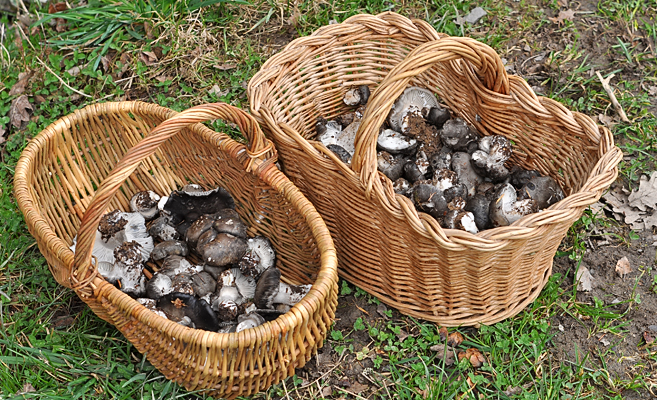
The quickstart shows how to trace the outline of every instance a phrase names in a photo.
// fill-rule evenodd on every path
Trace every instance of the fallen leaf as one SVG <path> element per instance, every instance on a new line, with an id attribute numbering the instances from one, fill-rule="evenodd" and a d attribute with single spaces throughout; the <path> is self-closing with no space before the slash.
<path id="1" fill-rule="evenodd" d="M 323 397 L 327 397 L 331 396 L 333 391 L 330 385 L 329 386 L 323 387 L 322 390 L 322 395 Z"/>
<path id="2" fill-rule="evenodd" d="M 361 384 L 357 381 L 355 381 L 355 382 L 351 384 L 350 389 L 353 393 L 360 394 L 369 389 L 369 387 L 370 386 Z"/>
<path id="3" fill-rule="evenodd" d="M 80 74 L 81 71 L 84 66 L 83 67 L 77 66 L 75 66 L 65 71 L 68 73 L 68 74 L 74 77 Z"/>
<path id="4" fill-rule="evenodd" d="M 386 313 L 387 311 L 387 306 L 383 303 L 379 303 L 377 306 L 377 313 L 381 315 L 384 319 L 388 319 L 388 317 Z"/>
<path id="5" fill-rule="evenodd" d="M 611 210 L 614 214 L 615 219 L 630 225 L 633 230 L 648 230 L 655 226 L 657 227 L 657 213 L 652 213 L 652 215 L 646 212 L 642 212 L 637 208 L 630 206 L 628 196 L 617 189 L 614 189 L 602 197 L 605 202 L 612 207 Z"/>
<path id="6" fill-rule="evenodd" d="M 523 389 L 526 390 L 532 387 L 534 384 L 533 382 L 529 382 L 521 386 L 511 387 L 512 386 L 507 387 L 507 390 L 503 392 L 506 396 L 510 396 L 517 395 L 521 393 L 522 393 Z"/>
<path id="7" fill-rule="evenodd" d="M 630 194 L 628 198 L 629 204 L 630 206 L 635 207 L 642 211 L 647 211 L 647 207 L 657 211 L 657 171 L 654 171 L 649 179 L 646 175 L 641 176 L 638 189 Z"/>
<path id="8" fill-rule="evenodd" d="M 10 108 L 9 115 L 11 124 L 18 129 L 23 129 L 24 125 L 30 120 L 30 114 L 33 109 L 32 105 L 30 104 L 26 95 L 22 95 L 12 101 Z"/>
<path id="9" fill-rule="evenodd" d="M 409 335 L 403 330 L 400 330 L 400 333 L 395 336 L 398 338 L 399 342 L 403 342 Z"/>
<path id="10" fill-rule="evenodd" d="M 446 350 L 444 344 L 436 344 L 438 345 L 431 346 L 429 350 L 436 352 L 436 356 L 440 363 L 444 361 L 445 366 L 452 366 L 454 363 L 454 351 L 450 348 L 448 346 Z"/>
<path id="11" fill-rule="evenodd" d="M 33 73 L 30 71 L 20 73 L 18 77 L 18 81 L 13 85 L 8 94 L 10 96 L 22 94 L 25 90 L 29 80 Z"/>
<path id="12" fill-rule="evenodd" d="M 473 25 L 477 23 L 481 18 L 488 14 L 482 7 L 477 7 L 472 10 L 465 16 L 461 18 L 462 17 L 457 17 L 455 21 L 456 25 L 464 25 L 466 22 Z"/>
<path id="13" fill-rule="evenodd" d="M 585 266 L 580 265 L 576 275 L 577 291 L 583 291 L 590 292 L 592 289 L 592 276 L 589 271 Z"/>
<path id="14" fill-rule="evenodd" d="M 229 93 L 229 89 L 221 90 L 222 89 L 218 86 L 220 85 L 215 84 L 208 92 L 209 94 L 213 94 L 217 96 L 217 97 L 221 97 L 224 96 Z"/>
<path id="15" fill-rule="evenodd" d="M 237 64 L 233 63 L 226 63 L 222 64 L 214 65 L 215 68 L 223 71 L 237 68 Z"/>
<path id="16" fill-rule="evenodd" d="M 19 395 L 23 395 L 29 393 L 35 392 L 36 391 L 34 387 L 30 384 L 32 383 L 26 382 L 28 383 L 25 383 L 21 391 L 15 394 Z"/>
<path id="17" fill-rule="evenodd" d="M 657 86 L 650 86 L 648 89 L 648 95 L 651 96 L 657 96 Z"/>
<path id="18" fill-rule="evenodd" d="M 603 114 L 599 114 L 598 116 L 598 120 L 604 125 L 608 127 L 612 127 L 614 125 L 613 121 L 613 117 L 604 115 Z"/>
<path id="19" fill-rule="evenodd" d="M 599 342 L 603 344 L 604 346 L 608 346 L 612 343 L 609 340 L 604 337 L 604 334 L 603 336 L 599 338 Z"/>
<path id="20" fill-rule="evenodd" d="M 157 63 L 158 59 L 155 53 L 150 51 L 142 51 L 140 55 L 140 60 L 144 62 L 145 65 L 149 66 L 153 65 Z"/>
<path id="21" fill-rule="evenodd" d="M 654 342 L 654 338 L 650 332 L 646 331 L 643 333 L 643 337 L 646 343 L 647 344 L 651 344 Z"/>
<path id="22" fill-rule="evenodd" d="M 630 265 L 629 259 L 625 256 L 618 261 L 616 265 L 615 270 L 622 279 L 626 274 L 628 274 L 632 271 Z"/>
<path id="23" fill-rule="evenodd" d="M 462 335 L 458 332 L 454 332 L 448 336 L 447 345 L 452 347 L 456 347 L 460 345 L 463 341 L 464 339 Z"/>
<path id="24" fill-rule="evenodd" d="M 574 11 L 570 9 L 566 10 L 561 10 L 556 18 L 549 17 L 548 19 L 550 19 L 553 23 L 562 24 L 564 20 L 572 21 L 574 18 Z"/>

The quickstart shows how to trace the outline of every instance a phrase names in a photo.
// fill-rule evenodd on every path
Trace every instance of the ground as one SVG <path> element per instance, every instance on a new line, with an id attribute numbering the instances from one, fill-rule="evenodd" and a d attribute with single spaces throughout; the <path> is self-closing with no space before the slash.
<path id="1" fill-rule="evenodd" d="M 255 1 L 251 6 L 229 2 L 198 10 L 177 9 L 144 19 L 125 11 L 134 20 L 109 40 L 99 43 L 64 36 L 55 44 L 52 39 L 68 31 L 64 21 L 33 25 L 47 13 L 49 7 L 21 1 L 20 12 L 0 1 L 7 14 L 0 17 L 0 130 L 2 194 L 0 240 L 0 396 L 131 398 L 196 397 L 163 378 L 113 327 L 97 318 L 71 291 L 56 285 L 26 228 L 10 193 L 14 165 L 27 140 L 52 121 L 80 107 L 102 100 L 143 100 L 180 110 L 204 102 L 223 101 L 248 109 L 244 87 L 262 63 L 297 37 L 306 35 L 333 19 L 339 22 L 356 13 L 390 10 L 429 21 L 436 29 L 449 34 L 471 36 L 492 46 L 506 62 L 507 72 L 523 76 L 537 93 L 548 96 L 610 128 L 624 155 L 613 190 L 637 190 L 640 177 L 654 172 L 657 149 L 657 2 L 653 0 L 610 1 L 524 0 L 488 1 L 353 1 L 333 2 Z M 654 340 L 657 335 L 657 238 L 653 227 L 639 231 L 619 220 L 604 198 L 573 225 L 555 257 L 552 277 L 537 300 L 516 316 L 491 326 L 448 329 L 464 336 L 463 342 L 449 348 L 436 325 L 401 315 L 358 288 L 342 280 L 335 323 L 323 348 L 293 377 L 255 398 L 550 399 L 648 399 L 657 397 L 657 353 Z M 595 72 L 614 75 L 611 84 L 629 120 L 622 122 Z M 14 125 L 9 116 L 11 106 L 24 93 L 29 101 L 25 118 Z M 489 13 L 475 25 L 459 26 L 454 22 L 478 5 Z M 473 367 L 469 356 L 459 362 L 459 353 L 473 348 L 485 358 L 482 367 Z M 587 268 L 591 275 L 591 291 L 577 290 L 577 272 Z M 119 17 L 102 8 L 87 24 Z M 615 267 L 626 256 L 631 270 L 621 276 Z M 150 10 L 125 1 L 144 16 Z"/>

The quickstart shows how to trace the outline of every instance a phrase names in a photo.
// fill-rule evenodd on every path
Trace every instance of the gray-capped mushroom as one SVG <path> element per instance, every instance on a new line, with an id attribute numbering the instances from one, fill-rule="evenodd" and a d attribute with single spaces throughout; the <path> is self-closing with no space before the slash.
<path id="1" fill-rule="evenodd" d="M 217 331 L 219 328 L 219 322 L 216 315 L 208 303 L 201 299 L 197 299 L 191 295 L 173 292 L 163 296 L 157 300 L 157 307 L 165 313 L 168 318 L 176 322 L 181 322 L 185 317 L 189 318 L 197 329 L 202 329 L 210 331 Z"/>
<path id="2" fill-rule="evenodd" d="M 417 207 L 422 211 L 428 213 L 436 218 L 442 218 L 448 210 L 447 204 L 456 196 L 453 193 L 448 200 L 445 192 L 454 188 L 458 183 L 456 173 L 450 170 L 444 169 L 435 172 L 433 179 L 429 180 L 416 181 L 412 188 L 413 194 L 413 199 Z"/>
<path id="3" fill-rule="evenodd" d="M 212 266 L 223 266 L 239 262 L 247 250 L 247 240 L 230 234 L 222 233 L 218 233 L 214 239 L 202 246 L 198 246 L 197 249 L 202 256 L 205 263 Z"/>
<path id="4" fill-rule="evenodd" d="M 509 170 L 503 165 L 511 157 L 511 145 L 509 141 L 506 137 L 499 135 L 483 137 L 479 142 L 479 149 L 472 154 L 472 165 L 478 170 L 480 174 L 491 179 L 494 182 L 502 182 L 509 176 Z"/>
<path id="5" fill-rule="evenodd" d="M 254 298 L 256 289 L 257 283 L 255 279 L 242 273 L 241 269 L 237 268 L 232 268 L 231 271 L 234 277 L 235 286 L 236 286 L 240 294 L 243 298 L 248 300 Z"/>
<path id="6" fill-rule="evenodd" d="M 229 209 L 223 209 L 211 216 L 214 218 L 213 229 L 219 233 L 227 233 L 237 237 L 246 239 L 247 235 L 247 226 L 242 221 L 238 213 L 233 209 L 227 208 Z"/>
<path id="7" fill-rule="evenodd" d="M 397 98 L 391 109 L 388 119 L 390 125 L 392 129 L 398 132 L 405 132 L 407 122 L 409 115 L 415 115 L 422 116 L 423 109 L 429 110 L 434 107 L 440 107 L 434 94 L 429 90 L 417 87 L 409 87 Z"/>
<path id="8" fill-rule="evenodd" d="M 459 118 L 447 120 L 440 132 L 440 136 L 443 144 L 454 151 L 468 152 L 469 153 L 476 150 L 479 137 L 476 131 L 465 123 L 465 121 Z"/>
<path id="9" fill-rule="evenodd" d="M 157 207 L 160 196 L 154 192 L 149 190 L 150 191 L 142 191 L 137 193 L 131 198 L 130 203 L 130 207 L 133 212 L 137 212 L 141 214 L 146 220 L 150 220 L 154 218 L 158 215 L 159 211 Z"/>
<path id="10" fill-rule="evenodd" d="M 191 279 L 192 275 L 183 273 L 173 276 L 172 280 L 172 292 L 183 293 L 191 295 L 195 295 Z"/>
<path id="11" fill-rule="evenodd" d="M 369 87 L 365 85 L 362 85 L 351 89 L 346 92 L 344 96 L 343 101 L 346 105 L 350 106 L 365 105 L 369 99 L 370 93 Z"/>
<path id="12" fill-rule="evenodd" d="M 352 154 L 351 154 L 346 150 L 342 147 L 336 144 L 330 144 L 326 146 L 331 152 L 332 152 L 344 163 L 348 165 L 350 165 L 352 157 Z"/>
<path id="13" fill-rule="evenodd" d="M 417 140 L 408 137 L 392 129 L 385 129 L 378 135 L 377 142 L 377 148 L 381 151 L 385 151 L 393 155 L 400 154 L 410 154 L 418 145 Z"/>
<path id="14" fill-rule="evenodd" d="M 443 146 L 439 152 L 434 153 L 431 157 L 429 161 L 434 171 L 437 171 L 443 169 L 450 169 L 452 164 L 452 155 L 451 151 L 447 146 Z"/>
<path id="15" fill-rule="evenodd" d="M 565 196 L 563 191 L 555 180 L 548 176 L 543 176 L 539 177 L 533 177 L 521 188 L 519 197 L 522 199 L 530 198 L 536 201 L 539 210 L 544 209 L 562 200 Z"/>
<path id="16" fill-rule="evenodd" d="M 479 232 L 474 219 L 474 216 L 471 212 L 460 209 L 452 209 L 447 212 L 444 217 L 442 226 L 447 229 L 457 229 L 466 231 L 475 234 Z"/>
<path id="17" fill-rule="evenodd" d="M 142 296 L 145 292 L 145 286 L 146 280 L 143 271 L 143 258 L 140 244 L 134 241 L 124 243 L 114 250 L 115 266 L 120 272 L 120 277 L 118 280 L 121 291 L 136 298 Z"/>
<path id="18" fill-rule="evenodd" d="M 473 214 L 475 224 L 480 231 L 488 228 L 489 224 L 489 208 L 491 201 L 482 194 L 476 193 L 473 197 L 468 200 L 465 209 Z"/>
<path id="19" fill-rule="evenodd" d="M 458 175 L 458 182 L 463 184 L 466 186 L 469 198 L 475 195 L 477 185 L 483 182 L 483 178 L 475 172 L 471 164 L 471 157 L 468 153 L 462 152 L 455 152 L 452 156 L 451 169 Z"/>
<path id="20" fill-rule="evenodd" d="M 266 237 L 260 236 L 247 239 L 247 250 L 242 258 L 239 262 L 239 267 L 244 275 L 256 279 L 259 277 L 262 272 L 274 266 L 276 254 L 271 242 Z"/>
<path id="21" fill-rule="evenodd" d="M 410 196 L 411 192 L 411 185 L 407 180 L 403 178 L 399 178 L 393 182 L 393 190 L 398 194 L 405 196 Z"/>
<path id="22" fill-rule="evenodd" d="M 173 291 L 172 284 L 172 279 L 168 275 L 156 272 L 150 280 L 146 284 L 146 297 L 153 299 L 158 299 L 163 296 L 172 292 Z"/>
<path id="23" fill-rule="evenodd" d="M 193 292 L 197 297 L 202 298 L 209 293 L 214 293 L 216 289 L 217 284 L 217 280 L 212 277 L 207 271 L 202 271 L 192 275 L 191 274 L 190 281 Z"/>
<path id="24" fill-rule="evenodd" d="M 326 131 L 316 139 L 326 146 L 333 145 L 337 145 L 343 148 L 348 154 L 353 154 L 355 150 L 355 137 L 360 121 L 359 119 L 353 122 L 349 125 L 342 129 L 341 125 L 335 121 L 328 121 L 326 125 Z"/>
<path id="25" fill-rule="evenodd" d="M 221 300 L 217 296 L 213 301 L 212 308 L 216 313 L 219 320 L 224 322 L 231 321 L 235 320 L 238 316 L 240 311 L 240 307 L 233 301 L 229 300 Z"/>
<path id="26" fill-rule="evenodd" d="M 271 267 L 264 271 L 259 277 L 254 295 L 254 304 L 260 309 L 271 308 L 273 304 L 273 301 L 277 294 L 280 287 L 280 283 L 281 273 L 279 269 L 274 267 Z"/>
<path id="27" fill-rule="evenodd" d="M 422 110 L 423 117 L 425 118 L 427 122 L 435 126 L 439 129 L 441 129 L 445 123 L 447 121 L 452 117 L 449 110 L 440 106 L 436 107 L 426 108 Z"/>
<path id="28" fill-rule="evenodd" d="M 192 249 L 196 249 L 198 241 L 201 235 L 208 231 L 212 229 L 215 219 L 210 215 L 202 215 L 194 221 L 187 230 L 185 239 L 188 246 Z"/>
<path id="29" fill-rule="evenodd" d="M 163 207 L 163 210 L 169 212 L 171 216 L 171 225 L 176 226 L 185 221 L 192 222 L 204 214 L 213 214 L 225 208 L 234 208 L 234 202 L 230 193 L 223 188 L 219 187 L 211 190 L 204 190 L 198 185 L 191 184 L 185 186 L 180 190 L 174 191 L 169 195 L 166 203 Z"/>
<path id="30" fill-rule="evenodd" d="M 235 332 L 240 332 L 247 329 L 254 328 L 263 324 L 266 322 L 262 316 L 255 312 L 248 313 L 250 314 L 242 315 L 238 316 L 238 323 Z"/>
<path id="31" fill-rule="evenodd" d="M 541 176 L 540 172 L 533 170 L 526 170 L 516 165 L 511 167 L 509 176 L 510 180 L 509 181 L 515 188 L 519 190 L 528 182 L 533 178 Z"/>
<path id="32" fill-rule="evenodd" d="M 151 254 L 152 261 L 158 261 L 164 259 L 169 256 L 173 255 L 182 256 L 182 257 L 187 256 L 188 252 L 188 247 L 184 242 L 176 240 L 171 240 L 158 243 L 154 248 Z"/>
<path id="33" fill-rule="evenodd" d="M 171 217 L 168 215 L 164 215 L 162 212 L 159 217 L 155 219 L 148 230 L 148 232 L 152 237 L 157 239 L 161 241 L 166 241 L 177 240 L 181 237 L 176 228 L 171 222 Z"/>
<path id="34" fill-rule="evenodd" d="M 536 201 L 532 199 L 517 200 L 516 190 L 509 182 L 500 187 L 495 194 L 495 199 L 491 202 L 489 210 L 489 217 L 491 222 L 494 227 L 506 226 L 511 224 L 524 216 L 537 211 L 538 209 Z"/>
<path id="35" fill-rule="evenodd" d="M 143 306 L 154 313 L 164 318 L 168 319 L 165 313 L 157 308 L 157 304 L 156 300 L 149 298 L 140 298 L 136 299 L 136 301 Z"/>

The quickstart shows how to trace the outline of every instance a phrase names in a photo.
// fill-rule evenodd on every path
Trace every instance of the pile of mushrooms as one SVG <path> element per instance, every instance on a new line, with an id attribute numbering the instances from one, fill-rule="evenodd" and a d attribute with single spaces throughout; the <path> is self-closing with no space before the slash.
<path id="1" fill-rule="evenodd" d="M 221 187 L 206 192 L 199 185 L 190 184 L 164 198 L 151 191 L 139 192 L 132 197 L 130 204 L 132 212 L 112 211 L 101 218 L 92 252 L 98 271 L 105 279 L 149 309 L 161 316 L 189 327 L 219 332 L 237 332 L 260 325 L 285 313 L 309 292 L 311 285 L 290 285 L 281 281 L 281 271 L 275 266 L 276 254 L 269 240 L 263 236 L 247 237 L 248 228 L 234 208 L 234 201 L 228 192 Z M 75 239 L 71 249 L 75 252 Z"/>
<path id="2" fill-rule="evenodd" d="M 396 100 L 378 137 L 377 146 L 378 170 L 391 180 L 395 192 L 412 199 L 418 211 L 428 213 L 438 220 L 443 228 L 464 230 L 475 234 L 482 230 L 511 224 L 523 216 L 546 208 L 564 198 L 564 193 L 555 180 L 534 170 L 527 171 L 515 165 L 509 170 L 507 163 L 512 154 L 511 143 L 506 137 L 500 135 L 481 137 L 475 129 L 460 118 L 452 118 L 450 111 L 440 105 L 432 91 L 417 87 L 409 87 Z M 371 91 L 366 86 L 349 89 L 343 100 L 345 104 L 356 108 L 330 121 L 320 117 L 315 126 L 318 140 L 337 155 L 343 162 L 349 165 L 354 151 L 354 140 Z"/>

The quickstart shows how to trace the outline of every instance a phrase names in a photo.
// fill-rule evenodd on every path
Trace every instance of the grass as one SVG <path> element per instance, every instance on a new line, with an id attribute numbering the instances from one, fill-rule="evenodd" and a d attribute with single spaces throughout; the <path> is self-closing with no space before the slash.
<path id="1" fill-rule="evenodd" d="M 657 151 L 656 101 L 647 88 L 657 85 L 655 0 L 599 1 L 593 14 L 577 14 L 576 20 L 557 25 L 549 19 L 565 9 L 556 1 L 424 1 L 342 0 L 333 2 L 256 0 L 247 5 L 231 0 L 200 8 L 201 2 L 153 2 L 138 0 L 116 4 L 105 0 L 97 0 L 82 8 L 51 16 L 36 2 L 28 3 L 32 24 L 18 27 L 12 15 L 0 16 L 0 131 L 6 131 L 0 153 L 0 304 L 0 398 L 195 398 L 203 394 L 191 394 L 167 380 L 112 327 L 95 316 L 73 294 L 55 283 L 11 195 L 14 166 L 27 141 L 56 119 L 95 101 L 145 100 L 178 110 L 206 102 L 222 101 L 246 108 L 245 86 L 264 61 L 294 37 L 306 35 L 335 19 L 338 23 L 353 15 L 391 10 L 428 21 L 440 32 L 474 37 L 494 47 L 512 65 L 525 44 L 534 52 L 545 52 L 545 71 L 528 79 L 550 96 L 572 109 L 593 116 L 615 116 L 615 112 L 593 70 L 600 70 L 603 76 L 616 73 L 612 85 L 631 122 L 613 121 L 610 128 L 626 156 L 620 166 L 621 180 L 632 189 L 642 175 L 654 170 Z M 357 318 L 351 326 L 333 329 L 327 342 L 344 362 L 312 386 L 298 375 L 272 388 L 260 398 L 356 397 L 339 381 L 355 377 L 347 375 L 347 365 L 361 363 L 369 367 L 358 377 L 378 390 L 377 397 L 407 399 L 603 399 L 640 398 L 656 387 L 652 367 L 657 361 L 657 349 L 646 344 L 637 349 L 635 376 L 613 375 L 608 360 L 626 357 L 613 347 L 629 333 L 631 311 L 641 306 L 641 287 L 657 288 L 656 265 L 645 265 L 631 292 L 615 305 L 605 298 L 582 298 L 572 286 L 573 276 L 588 250 L 593 227 L 601 228 L 617 246 L 630 247 L 634 237 L 624 227 L 588 211 L 570 230 L 558 253 L 559 260 L 570 260 L 572 267 L 552 276 L 539 298 L 516 317 L 487 327 L 450 329 L 462 333 L 466 339 L 453 350 L 456 361 L 452 366 L 431 347 L 443 343 L 437 326 L 386 310 L 381 315 Z M 557 357 L 554 338 L 561 320 L 582 327 L 588 337 L 610 336 L 613 344 L 596 353 L 577 347 L 565 360 Z M 16 96 L 8 93 L 25 72 L 31 74 L 25 89 L 34 110 L 29 121 L 21 129 L 10 127 L 9 110 Z M 343 282 L 340 301 L 354 298 L 364 307 L 377 307 L 379 302 L 360 289 Z M 454 21 L 476 6 L 484 7 L 489 14 L 476 26 L 458 26 Z M 487 360 L 482 368 L 474 368 L 466 358 L 458 362 L 458 352 L 476 348 Z M 596 46 L 590 45 L 590 24 L 597 24 L 611 33 Z M 67 19 L 68 29 L 60 33 L 48 22 L 55 17 Z"/>

